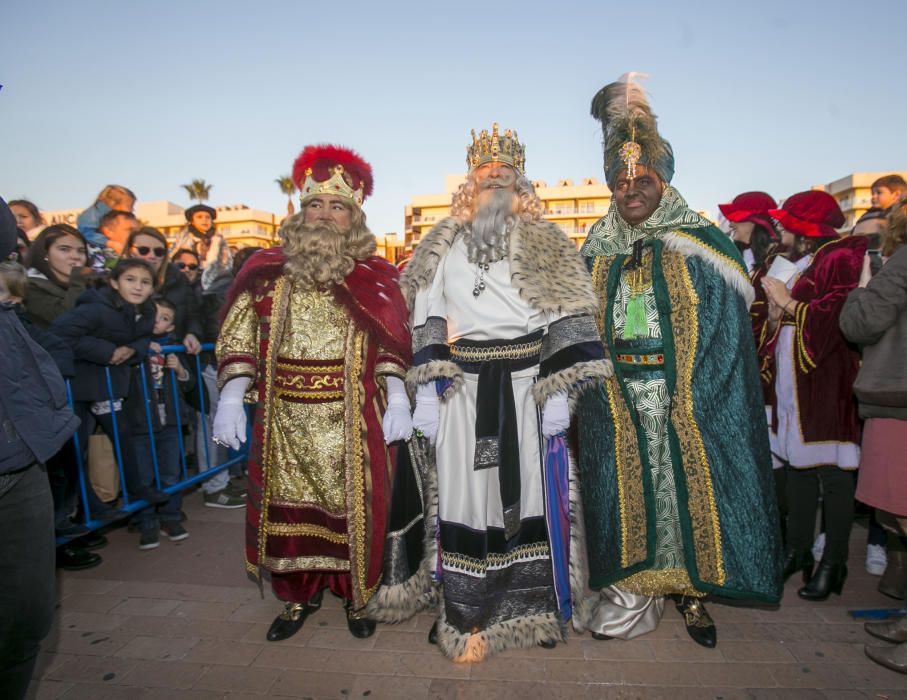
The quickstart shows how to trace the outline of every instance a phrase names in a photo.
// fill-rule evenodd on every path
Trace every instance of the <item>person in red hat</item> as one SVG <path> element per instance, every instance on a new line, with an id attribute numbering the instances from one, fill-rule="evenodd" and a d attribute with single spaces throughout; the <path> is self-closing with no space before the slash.
<path id="1" fill-rule="evenodd" d="M 770 439 L 774 455 L 784 463 L 788 517 L 784 579 L 802 571 L 804 585 L 797 594 L 807 600 L 825 600 L 832 592 L 840 593 L 847 575 L 848 542 L 853 519 L 854 480 L 851 473 L 859 464 L 859 420 L 851 389 L 859 367 L 859 355 L 849 347 L 839 329 L 839 316 L 849 292 L 857 287 L 867 246 L 866 237 L 839 237 L 837 230 L 846 221 L 835 199 L 823 191 L 805 191 L 789 197 L 781 207 L 768 212 L 782 225 L 782 242 L 797 270 L 787 283 L 768 275 L 761 281 L 769 302 L 768 330 L 759 349 L 764 368 L 774 385 Z M 810 548 L 813 542 L 820 486 L 823 498 L 827 539 L 821 561 L 816 568 Z"/>
<path id="2" fill-rule="evenodd" d="M 755 341 L 758 346 L 767 330 L 769 305 L 761 282 L 780 247 L 780 235 L 768 211 L 777 209 L 777 203 L 767 192 L 751 191 L 737 195 L 730 203 L 717 205 L 730 224 L 732 239 L 741 253 L 748 270 L 756 297 L 750 306 L 749 311 Z M 786 525 L 786 517 L 782 463 L 774 458 L 773 463 L 783 535 Z M 766 373 L 759 373 L 765 402 L 769 415 L 772 401 L 773 387 Z"/>
<path id="3" fill-rule="evenodd" d="M 773 247 L 779 240 L 779 236 L 768 212 L 777 208 L 777 202 L 767 193 L 759 191 L 741 193 L 730 203 L 718 205 L 720 210 L 730 223 L 732 238 L 740 251 L 750 273 L 764 264 L 767 257 L 772 251 Z"/>
<path id="4" fill-rule="evenodd" d="M 392 264 L 374 255 L 376 243 L 360 206 L 373 188 L 371 166 L 353 151 L 335 145 L 308 146 L 296 161 L 292 174 L 301 194 L 300 212 L 287 218 L 280 229 L 282 246 L 255 253 L 244 265 L 229 292 L 217 349 L 220 395 L 213 430 L 215 439 L 237 450 L 246 439 L 245 401 L 256 405 L 249 456 L 246 567 L 255 576 L 268 571 L 275 596 L 285 602 L 285 610 L 274 620 L 266 636 L 271 642 L 286 639 L 300 630 L 307 616 L 319 608 L 325 588 L 344 600 L 350 632 L 357 637 L 369 637 L 376 627 L 363 613 L 381 578 L 394 450 L 385 444 L 410 437 L 412 426 L 403 380 L 411 354 L 407 307 L 397 284 L 398 272 Z"/>

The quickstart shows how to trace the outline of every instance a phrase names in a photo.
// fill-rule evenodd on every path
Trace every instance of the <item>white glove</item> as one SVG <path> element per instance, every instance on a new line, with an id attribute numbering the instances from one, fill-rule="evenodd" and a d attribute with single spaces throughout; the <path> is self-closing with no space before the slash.
<path id="1" fill-rule="evenodd" d="M 564 391 L 559 391 L 547 397 L 542 412 L 542 433 L 543 437 L 548 438 L 564 432 L 568 429 L 570 422 L 569 410 L 567 393 Z"/>
<path id="2" fill-rule="evenodd" d="M 419 385 L 416 392 L 416 404 L 412 419 L 413 428 L 420 431 L 433 444 L 436 440 L 439 427 L 440 404 L 436 389 L 435 381 L 429 381 L 428 383 Z"/>
<path id="3" fill-rule="evenodd" d="M 221 391 L 213 423 L 213 438 L 215 442 L 228 446 L 235 450 L 240 449 L 240 445 L 246 441 L 246 417 L 243 398 L 252 379 L 248 377 L 236 377 L 225 384 Z"/>
<path id="4" fill-rule="evenodd" d="M 396 377 L 388 376 L 386 379 L 388 398 L 387 408 L 384 414 L 382 424 L 385 442 L 389 444 L 400 440 L 407 440 L 412 436 L 413 424 L 410 409 L 410 404 L 403 381 Z"/>

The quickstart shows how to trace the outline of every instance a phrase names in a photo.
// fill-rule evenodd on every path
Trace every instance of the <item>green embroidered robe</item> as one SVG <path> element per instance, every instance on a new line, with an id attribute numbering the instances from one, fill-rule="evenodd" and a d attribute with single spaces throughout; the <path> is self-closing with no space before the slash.
<path id="1" fill-rule="evenodd" d="M 635 344 L 638 353 L 654 347 L 664 363 L 649 374 L 616 359 L 635 345 L 622 340 L 627 293 L 622 273 L 631 241 L 626 241 L 602 255 L 593 244 L 584 248 L 601 303 L 599 324 L 604 344 L 614 362 L 615 374 L 604 384 L 583 394 L 578 403 L 579 467 L 584 502 L 591 588 L 613 585 L 637 594 L 710 594 L 753 601 L 776 602 L 781 596 L 781 543 L 766 425 L 753 338 L 747 309 L 753 294 L 744 265 L 732 243 L 721 231 L 702 220 L 644 236 L 645 266 L 651 278 L 646 291 L 648 336 Z"/>

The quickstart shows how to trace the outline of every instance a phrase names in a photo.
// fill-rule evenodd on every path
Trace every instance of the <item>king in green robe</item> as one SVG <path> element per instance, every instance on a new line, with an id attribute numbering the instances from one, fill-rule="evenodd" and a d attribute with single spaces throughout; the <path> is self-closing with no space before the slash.
<path id="1" fill-rule="evenodd" d="M 630 638 L 654 629 L 660 618 L 665 595 L 675 596 L 691 637 L 708 648 L 718 643 L 714 624 L 701 601 L 706 596 L 775 604 L 781 596 L 781 546 L 764 408 L 748 311 L 754 293 L 744 264 L 730 238 L 690 208 L 669 182 L 673 173 L 673 154 L 668 143 L 659 138 L 652 113 L 649 128 L 614 128 L 615 85 L 626 92 L 626 82 L 609 85 L 596 97 L 605 128 L 606 175 L 615 198 L 607 215 L 594 225 L 583 248 L 600 302 L 599 330 L 615 371 L 605 384 L 582 394 L 577 407 L 579 465 L 587 534 L 590 588 L 601 593 L 589 627 L 596 638 Z M 634 163 L 625 158 L 628 140 L 640 147 Z M 640 92 L 619 95 L 630 104 Z"/>

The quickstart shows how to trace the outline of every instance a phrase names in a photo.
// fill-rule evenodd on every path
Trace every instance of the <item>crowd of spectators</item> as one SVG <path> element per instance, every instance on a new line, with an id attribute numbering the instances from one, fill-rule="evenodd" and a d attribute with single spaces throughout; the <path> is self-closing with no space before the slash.
<path id="1" fill-rule="evenodd" d="M 202 345 L 216 341 L 221 308 L 232 280 L 253 249 L 232 250 L 216 229 L 216 210 L 201 203 L 186 210 L 187 225 L 172 245 L 158 229 L 142 225 L 133 213 L 136 197 L 127 187 L 110 184 L 78 218 L 78 226 L 46 223 L 35 203 L 13 199 L 4 214 L 16 229 L 0 264 L 0 303 L 5 341 L 15 337 L 26 354 L 39 345 L 47 353 L 29 362 L 34 371 L 68 379 L 70 415 L 60 401 L 61 382 L 42 386 L 52 396 L 39 437 L 21 436 L 49 485 L 57 541 L 56 565 L 72 570 L 98 566 L 105 538 L 83 525 L 86 509 L 94 522 L 125 520 L 122 500 L 106 500 L 80 480 L 79 464 L 88 465 L 97 433 L 106 435 L 119 454 L 127 496 L 150 504 L 130 517 L 143 551 L 159 547 L 161 532 L 174 542 L 188 537 L 180 494 L 163 490 L 183 479 L 186 460 L 201 472 L 228 459 L 224 448 L 211 441 L 211 406 L 217 406 L 216 359 Z M 851 229 L 842 232 L 844 217 L 832 196 L 817 191 L 792 195 L 779 207 L 767 193 L 747 192 L 720 208 L 731 223 L 731 235 L 747 263 L 757 298 L 751 309 L 755 348 L 760 360 L 781 519 L 786 546 L 785 577 L 802 576 L 801 598 L 820 601 L 844 588 L 855 502 L 871 509 L 865 568 L 880 577 L 879 590 L 903 600 L 907 585 L 907 364 L 907 182 L 893 174 L 872 184 L 872 206 Z M 205 506 L 244 508 L 245 492 L 222 470 L 200 485 Z M 904 643 L 875 660 L 907 673 L 907 622 L 869 629 L 883 639 Z M 23 467 L 0 451 L 0 509 L 8 506 L 3 486 L 7 462 L 13 472 Z M 34 477 L 22 488 L 38 489 Z"/>

